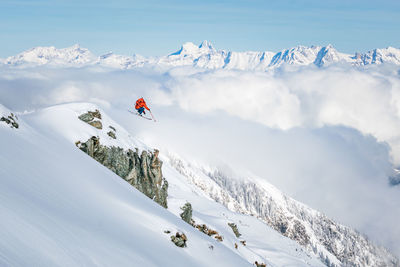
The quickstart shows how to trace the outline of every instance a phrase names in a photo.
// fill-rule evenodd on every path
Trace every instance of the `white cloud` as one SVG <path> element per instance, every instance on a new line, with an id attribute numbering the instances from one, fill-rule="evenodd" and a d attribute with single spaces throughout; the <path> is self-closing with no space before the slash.
<path id="1" fill-rule="evenodd" d="M 400 80 L 398 76 L 379 72 L 374 68 L 363 71 L 354 69 L 334 68 L 321 69 L 309 68 L 300 68 L 295 71 L 272 73 L 255 73 L 221 70 L 209 72 L 200 72 L 186 76 L 180 75 L 171 79 L 167 84 L 171 92 L 170 98 L 183 109 L 193 112 L 205 113 L 220 110 L 247 120 L 258 122 L 270 127 L 285 130 L 295 127 L 320 127 L 326 125 L 342 125 L 354 128 L 365 134 L 371 134 L 381 141 L 387 142 L 391 145 L 395 163 L 400 165 L 400 144 L 399 140 L 400 124 Z"/>

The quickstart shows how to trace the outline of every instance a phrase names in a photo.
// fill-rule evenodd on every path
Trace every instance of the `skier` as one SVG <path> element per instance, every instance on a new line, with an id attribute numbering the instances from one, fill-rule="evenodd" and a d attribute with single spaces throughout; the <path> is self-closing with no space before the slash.
<path id="1" fill-rule="evenodd" d="M 149 112 L 151 110 L 147 107 L 146 103 L 143 98 L 140 98 L 136 101 L 135 108 L 138 112 L 141 117 L 143 112 L 143 114 L 146 114 L 145 111 L 146 108 Z"/>

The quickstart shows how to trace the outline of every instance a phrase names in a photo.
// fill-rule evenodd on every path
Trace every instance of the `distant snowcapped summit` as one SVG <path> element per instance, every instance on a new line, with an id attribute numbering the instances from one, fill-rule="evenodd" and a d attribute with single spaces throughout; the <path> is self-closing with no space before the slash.
<path id="1" fill-rule="evenodd" d="M 49 47 L 36 47 L 4 60 L 0 59 L 0 64 L 11 66 L 28 67 L 43 65 L 77 67 L 92 65 L 98 65 L 112 68 L 127 69 L 136 67 L 151 66 L 173 67 L 180 66 L 190 66 L 211 69 L 217 69 L 221 68 L 230 69 L 265 71 L 269 69 L 278 68 L 285 65 L 304 66 L 311 65 L 322 67 L 334 64 L 346 64 L 356 66 L 361 66 L 386 63 L 391 64 L 400 65 L 400 49 L 390 47 L 383 49 L 376 49 L 363 53 L 357 53 L 353 55 L 342 53 L 338 51 L 330 44 L 326 46 L 298 46 L 277 52 L 263 51 L 264 52 L 252 51 L 238 52 L 221 50 L 217 50 L 210 42 L 205 40 L 198 46 L 191 42 L 184 43 L 179 50 L 165 56 L 157 57 L 145 57 L 138 55 L 128 56 L 118 55 L 110 52 L 100 56 L 95 56 L 87 48 L 82 48 L 77 44 L 67 48 L 57 49 L 53 46 Z"/>
<path id="2" fill-rule="evenodd" d="M 199 48 L 202 49 L 200 48 L 214 49 L 212 45 L 209 41 L 205 40 L 200 44 Z"/>
<path id="3" fill-rule="evenodd" d="M 270 66 L 278 66 L 284 63 L 286 63 L 292 65 L 296 64 L 297 65 L 308 65 L 313 63 L 321 47 L 317 47 L 313 46 L 309 47 L 302 46 L 298 46 L 293 48 L 280 51 L 273 57 L 270 63 Z"/>
<path id="4" fill-rule="evenodd" d="M 84 65 L 90 63 L 98 58 L 85 48 L 81 48 L 79 44 L 76 44 L 72 46 L 67 48 L 58 49 L 53 46 L 49 47 L 37 47 L 30 49 L 15 56 L 10 57 L 6 59 L 4 63 L 8 65 L 42 65 L 46 64 L 57 65 Z"/>
<path id="5" fill-rule="evenodd" d="M 213 47 L 211 43 L 207 41 L 203 41 L 199 46 L 196 45 L 191 42 L 184 43 L 181 48 L 177 51 L 167 56 L 161 57 L 155 62 L 160 65 L 169 66 L 176 66 L 191 65 L 199 67 L 208 68 L 218 68 L 223 67 L 223 55 L 226 53 L 223 51 L 218 51 Z"/>
<path id="6" fill-rule="evenodd" d="M 387 47 L 389 48 L 379 49 L 375 49 L 364 54 L 361 54 L 360 60 L 361 59 L 360 65 L 364 65 L 375 64 L 390 63 L 398 65 L 400 65 L 400 49 L 397 49 L 393 47 Z"/>

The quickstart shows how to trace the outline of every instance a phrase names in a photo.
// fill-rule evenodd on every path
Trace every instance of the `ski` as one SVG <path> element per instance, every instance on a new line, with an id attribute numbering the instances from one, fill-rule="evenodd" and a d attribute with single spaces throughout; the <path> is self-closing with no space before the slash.
<path id="1" fill-rule="evenodd" d="M 128 109 L 129 112 L 140 117 L 148 120 L 152 120 L 153 119 L 139 114 L 136 112 L 134 112 Z"/>

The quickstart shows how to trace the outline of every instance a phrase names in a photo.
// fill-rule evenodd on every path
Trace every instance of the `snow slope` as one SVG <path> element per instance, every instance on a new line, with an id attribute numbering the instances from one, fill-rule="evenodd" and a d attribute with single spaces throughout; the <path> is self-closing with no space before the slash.
<path id="1" fill-rule="evenodd" d="M 0 156 L 0 215 L 0 265 L 5 266 L 182 266 L 248 266 L 255 261 L 267 262 L 271 266 L 322 266 L 315 256 L 311 255 L 295 242 L 279 234 L 255 218 L 232 212 L 209 198 L 166 162 L 163 168 L 164 175 L 170 184 L 169 212 L 132 187 L 126 182 L 75 147 L 74 142 L 78 140 L 84 141 L 93 135 L 100 137 L 102 144 L 129 148 L 150 149 L 140 141 L 134 138 L 101 110 L 104 130 L 95 129 L 77 118 L 82 113 L 99 107 L 92 104 L 82 103 L 72 103 L 19 114 L 19 130 L 0 126 L 1 151 Z M 194 209 L 194 219 L 199 223 L 204 223 L 217 230 L 224 236 L 224 241 L 220 243 L 189 225 L 179 218 L 180 208 L 186 200 L 192 202 Z M 164 230 L 184 232 L 188 238 L 188 248 L 177 248 Z M 248 245 L 234 249 L 234 243 L 238 241 L 228 226 L 228 222 L 236 222 Z M 111 125 L 116 129 L 117 141 L 106 136 L 106 128 Z M 2 114 L 12 112 L 0 104 Z"/>
<path id="2" fill-rule="evenodd" d="M 364 66 L 374 64 L 380 64 L 384 63 L 400 65 L 400 49 L 390 47 L 383 49 L 376 49 L 363 53 L 357 53 L 353 55 L 342 53 L 336 50 L 332 45 L 322 46 L 298 46 L 291 48 L 282 50 L 276 53 L 267 51 L 261 52 L 247 51 L 243 52 L 239 52 L 220 50 L 215 49 L 211 43 L 207 41 L 203 41 L 199 46 L 189 42 L 183 44 L 179 50 L 168 55 L 159 57 L 143 57 L 138 55 L 130 56 L 117 55 L 111 52 L 97 57 L 88 50 L 77 45 L 68 48 L 58 49 L 54 47 L 37 47 L 0 61 L 2 63 L 8 66 L 29 67 L 43 65 L 58 66 L 79 67 L 91 65 L 99 65 L 112 68 L 124 69 L 147 66 L 156 67 L 154 66 L 162 67 L 191 66 L 209 69 L 217 69 L 222 68 L 231 69 L 264 71 L 288 65 L 303 66 L 314 66 L 321 67 L 333 64 L 344 64 L 358 66 Z"/>
<path id="3" fill-rule="evenodd" d="M 84 133 L 86 126 L 81 122 L 66 121 L 69 114 L 74 114 L 73 109 L 46 110 L 22 116 L 21 127 L 18 131 L 4 127 L 0 128 L 1 151 L 0 185 L 0 215 L 2 219 L 0 223 L 0 266 L 211 266 L 214 262 L 226 266 L 243 266 L 250 265 L 240 257 L 215 242 L 188 225 L 180 219 L 143 195 L 127 183 L 80 151 L 52 126 L 63 124 L 69 122 L 75 131 L 79 124 Z M 163 233 L 166 229 L 183 231 L 188 237 L 188 247 L 184 249 L 176 247 L 169 239 L 169 235 Z M 215 246 L 212 252 L 208 247 L 210 242 Z M 43 121 L 44 118 L 52 118 L 52 121 Z M 70 131 L 67 136 L 72 136 Z"/>

